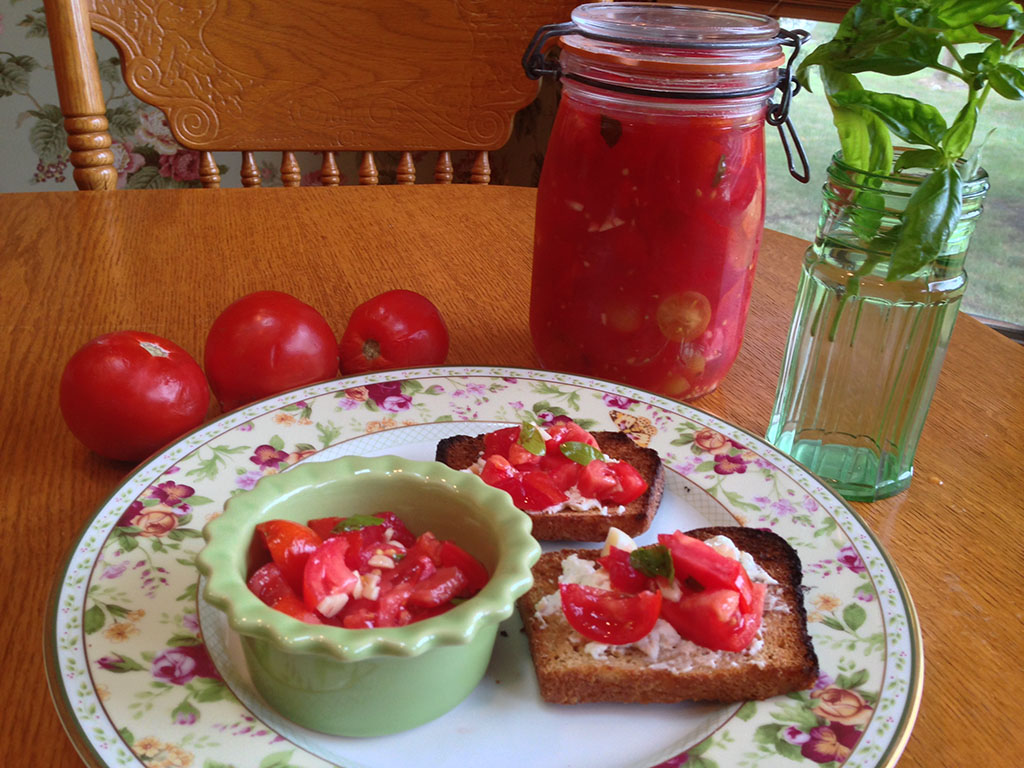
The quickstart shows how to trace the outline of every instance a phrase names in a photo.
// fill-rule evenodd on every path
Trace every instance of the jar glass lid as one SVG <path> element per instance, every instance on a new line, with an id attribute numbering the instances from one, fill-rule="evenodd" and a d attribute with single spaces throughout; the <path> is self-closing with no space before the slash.
<path id="1" fill-rule="evenodd" d="M 576 7 L 571 14 L 572 20 L 587 37 L 647 45 L 673 47 L 742 47 L 777 44 L 776 40 L 779 30 L 779 23 L 770 17 L 757 14 L 705 7 L 641 2 L 615 2 L 611 3 L 590 3 Z"/>

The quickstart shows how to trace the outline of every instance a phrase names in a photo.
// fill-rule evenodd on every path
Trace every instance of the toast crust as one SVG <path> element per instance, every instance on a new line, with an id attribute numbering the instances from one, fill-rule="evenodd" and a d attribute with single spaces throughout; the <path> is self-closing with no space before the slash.
<path id="1" fill-rule="evenodd" d="M 583 541 L 604 541 L 610 527 L 616 527 L 633 537 L 648 530 L 660 504 L 664 488 L 664 470 L 660 456 L 652 449 L 639 446 L 623 433 L 611 431 L 596 431 L 591 433 L 597 441 L 601 451 L 610 457 L 629 462 L 644 478 L 648 485 L 647 491 L 628 505 L 620 512 L 613 509 L 606 512 L 595 510 L 580 511 L 565 507 L 556 512 L 526 512 L 533 524 L 532 535 L 540 540 Z M 435 456 L 436 460 L 458 470 L 468 469 L 482 457 L 484 448 L 483 435 L 471 436 L 456 435 L 439 441 Z"/>
<path id="2" fill-rule="evenodd" d="M 586 702 L 661 703 L 692 700 L 727 702 L 763 699 L 813 686 L 818 677 L 818 662 L 807 630 L 802 588 L 802 572 L 798 555 L 780 536 L 765 530 L 735 527 L 700 528 L 687 534 L 703 540 L 716 535 L 726 535 L 780 583 L 768 589 L 784 610 L 765 611 L 762 631 L 763 647 L 755 654 L 729 654 L 704 651 L 688 663 L 690 667 L 652 661 L 641 651 L 632 647 L 595 657 L 582 650 L 587 641 L 571 629 L 560 611 L 541 620 L 534 609 L 539 599 L 557 590 L 562 560 L 570 554 L 593 560 L 600 556 L 597 549 L 565 550 L 544 554 L 534 568 L 535 586 L 517 602 L 528 638 L 542 698 L 550 703 L 571 704 Z"/>

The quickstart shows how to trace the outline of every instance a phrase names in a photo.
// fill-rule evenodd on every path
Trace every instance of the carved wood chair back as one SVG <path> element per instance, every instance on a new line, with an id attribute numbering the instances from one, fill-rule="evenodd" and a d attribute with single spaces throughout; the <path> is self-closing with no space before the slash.
<path id="1" fill-rule="evenodd" d="M 435 181 L 452 182 L 451 151 L 475 151 L 471 182 L 485 185 L 490 179 L 488 152 L 502 146 L 509 138 L 515 112 L 537 97 L 538 84 L 524 76 L 520 61 L 529 39 L 540 25 L 565 20 L 576 3 L 571 0 L 287 0 L 44 0 L 60 100 L 76 183 L 80 189 L 114 189 L 117 180 L 102 87 L 91 32 L 95 31 L 112 40 L 119 51 L 125 83 L 138 98 L 163 110 L 174 137 L 185 147 L 201 151 L 200 176 L 203 187 L 219 187 L 221 179 L 212 151 L 242 151 L 241 180 L 244 187 L 261 185 L 253 152 L 267 150 L 282 152 L 281 175 L 284 186 L 298 186 L 301 177 L 295 151 L 322 152 L 321 180 L 326 186 L 340 183 L 335 151 L 362 151 L 359 183 L 379 183 L 374 151 L 401 151 L 396 182 L 409 185 L 417 180 L 412 152 L 437 151 Z"/>

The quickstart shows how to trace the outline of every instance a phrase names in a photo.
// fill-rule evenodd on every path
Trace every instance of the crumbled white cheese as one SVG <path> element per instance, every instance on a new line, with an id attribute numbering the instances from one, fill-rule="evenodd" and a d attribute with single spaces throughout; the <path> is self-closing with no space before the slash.
<path id="1" fill-rule="evenodd" d="M 730 538 L 719 534 L 704 541 L 720 554 L 731 559 L 739 561 L 746 571 L 751 580 L 769 584 L 779 584 L 764 569 L 760 567 L 749 553 L 740 550 Z"/>

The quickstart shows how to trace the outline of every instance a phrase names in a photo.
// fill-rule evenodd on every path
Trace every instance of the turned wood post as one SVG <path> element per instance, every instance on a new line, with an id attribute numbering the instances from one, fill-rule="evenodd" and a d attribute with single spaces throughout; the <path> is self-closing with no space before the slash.
<path id="1" fill-rule="evenodd" d="M 60 102 L 75 181 L 80 190 L 112 190 L 116 188 L 117 177 L 106 115 L 106 109 L 87 9 L 81 0 L 44 0 L 44 4 Z"/>

